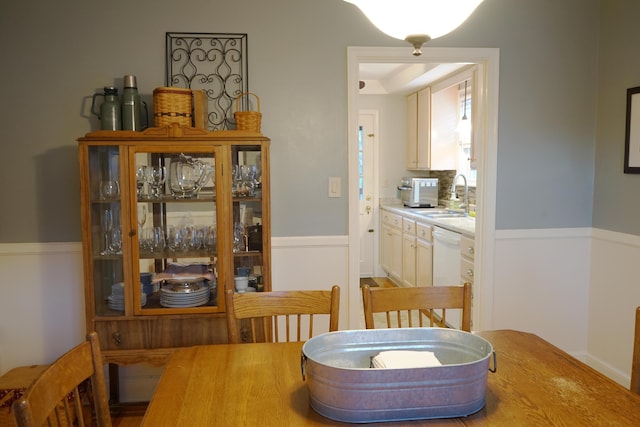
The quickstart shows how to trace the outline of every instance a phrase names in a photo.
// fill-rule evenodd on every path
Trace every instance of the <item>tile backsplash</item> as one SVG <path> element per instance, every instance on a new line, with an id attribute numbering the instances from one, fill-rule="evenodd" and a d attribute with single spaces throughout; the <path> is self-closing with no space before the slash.
<path id="1" fill-rule="evenodd" d="M 451 195 L 450 191 L 452 182 L 456 175 L 456 170 L 451 170 L 435 171 L 425 171 L 423 176 L 427 177 L 438 178 L 439 180 L 439 195 L 438 193 L 439 204 L 444 205 L 444 202 L 450 201 Z M 460 177 L 456 185 L 456 192 L 457 196 L 461 201 L 464 197 L 464 188 L 463 181 Z M 468 194 L 469 192 L 469 205 L 476 205 L 476 187 L 469 187 Z"/>

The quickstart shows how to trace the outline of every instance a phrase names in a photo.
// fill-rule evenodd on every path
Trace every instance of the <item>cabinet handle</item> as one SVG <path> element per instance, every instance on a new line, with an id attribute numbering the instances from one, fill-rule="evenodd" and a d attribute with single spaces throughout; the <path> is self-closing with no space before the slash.
<path id="1" fill-rule="evenodd" d="M 474 248 L 470 246 L 467 249 L 468 253 L 471 255 L 475 254 L 474 253 Z"/>
<path id="2" fill-rule="evenodd" d="M 112 335 L 113 340 L 116 345 L 120 345 L 121 343 L 121 336 L 119 332 L 114 332 Z"/>
<path id="3" fill-rule="evenodd" d="M 471 269 L 467 269 L 466 273 L 469 277 L 473 277 L 473 270 Z"/>
<path id="4" fill-rule="evenodd" d="M 137 233 L 136 234 L 136 230 L 133 229 L 131 230 L 130 230 L 128 234 L 129 236 L 130 237 L 134 237 Z"/>

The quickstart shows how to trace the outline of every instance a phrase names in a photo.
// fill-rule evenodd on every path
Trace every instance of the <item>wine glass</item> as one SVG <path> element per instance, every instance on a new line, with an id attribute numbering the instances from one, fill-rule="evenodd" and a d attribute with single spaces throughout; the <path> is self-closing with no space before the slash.
<path id="1" fill-rule="evenodd" d="M 115 227 L 109 231 L 109 238 L 110 236 L 109 245 L 109 249 L 111 254 L 121 254 L 122 248 L 122 231 L 120 227 Z"/>
<path id="2" fill-rule="evenodd" d="M 113 227 L 113 218 L 111 210 L 105 209 L 101 217 L 101 224 L 103 232 L 104 237 L 103 250 L 100 255 L 108 255 L 112 254 L 110 246 L 111 234 Z"/>
<path id="3" fill-rule="evenodd" d="M 160 198 L 160 189 L 165 182 L 166 178 L 166 170 L 164 166 L 152 166 L 147 168 L 147 179 L 151 188 L 151 197 L 155 199 Z"/>
<path id="4" fill-rule="evenodd" d="M 108 180 L 100 182 L 100 194 L 103 200 L 112 200 L 117 199 L 120 193 L 119 182 L 116 180 Z"/>
<path id="5" fill-rule="evenodd" d="M 139 228 L 139 232 L 141 232 L 147 218 L 147 208 L 146 204 L 139 204 L 137 208 L 137 221 Z"/>
<path id="6" fill-rule="evenodd" d="M 147 165 L 142 165 L 137 167 L 136 171 L 136 175 L 137 195 L 138 200 L 144 200 L 147 196 L 143 191 L 146 180 L 147 170 Z"/>

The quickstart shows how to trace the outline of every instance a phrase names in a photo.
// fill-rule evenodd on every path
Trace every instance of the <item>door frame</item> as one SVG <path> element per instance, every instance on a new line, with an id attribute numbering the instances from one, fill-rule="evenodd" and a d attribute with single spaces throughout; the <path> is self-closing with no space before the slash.
<path id="1" fill-rule="evenodd" d="M 493 328 L 493 301 L 496 191 L 498 128 L 499 60 L 499 48 L 423 48 L 421 57 L 412 57 L 408 48 L 374 47 L 347 47 L 348 153 L 348 222 L 349 226 L 348 247 L 348 291 L 349 313 L 348 324 L 350 329 L 359 329 L 363 323 L 363 319 L 359 279 L 360 248 L 359 243 L 358 166 L 359 69 L 360 63 L 475 63 L 483 65 L 484 74 L 482 78 L 484 89 L 479 95 L 479 111 L 484 111 L 481 119 L 484 126 L 483 144 L 476 147 L 478 163 L 479 176 L 476 193 L 477 201 L 477 211 L 475 242 L 476 250 L 475 262 L 473 330 L 487 330 Z"/>

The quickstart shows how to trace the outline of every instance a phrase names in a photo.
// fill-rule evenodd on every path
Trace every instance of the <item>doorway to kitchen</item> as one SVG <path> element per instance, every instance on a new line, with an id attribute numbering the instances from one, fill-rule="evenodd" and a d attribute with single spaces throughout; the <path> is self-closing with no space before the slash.
<path id="1" fill-rule="evenodd" d="M 412 57 L 406 48 L 387 48 L 349 47 L 348 52 L 348 133 L 349 161 L 349 303 L 349 324 L 351 328 L 361 327 L 362 314 L 358 307 L 361 298 L 359 285 L 361 258 L 361 251 L 371 249 L 362 247 L 361 242 L 362 229 L 360 219 L 361 205 L 359 195 L 359 154 L 358 143 L 360 112 L 359 103 L 359 68 L 361 63 L 375 63 L 442 64 L 446 65 L 477 64 L 482 71 L 479 79 L 481 86 L 478 97 L 478 115 L 480 113 L 481 143 L 477 148 L 476 156 L 479 175 L 476 191 L 477 207 L 476 230 L 475 243 L 477 251 L 476 260 L 476 274 L 474 282 L 474 329 L 490 329 L 492 324 L 493 277 L 492 272 L 495 225 L 495 202 L 496 178 L 499 50 L 491 48 L 423 48 L 423 55 L 419 57 Z M 377 211 L 379 200 L 373 199 L 373 212 Z M 404 144 L 400 143 L 398 148 L 403 150 Z"/>
<path id="2" fill-rule="evenodd" d="M 378 263 L 378 239 L 379 233 L 376 233 L 377 227 L 377 210 L 374 201 L 378 199 L 377 147 L 378 143 L 378 110 L 361 110 L 359 116 L 358 134 L 359 180 L 359 192 L 360 236 L 360 277 L 373 277 L 375 273 L 375 267 Z"/>

